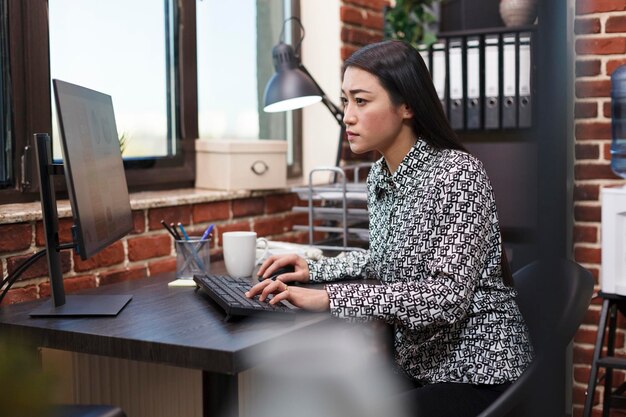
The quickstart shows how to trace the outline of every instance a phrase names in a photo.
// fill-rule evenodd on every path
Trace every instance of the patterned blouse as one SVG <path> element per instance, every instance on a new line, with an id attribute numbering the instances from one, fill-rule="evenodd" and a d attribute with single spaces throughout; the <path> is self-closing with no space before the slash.
<path id="1" fill-rule="evenodd" d="M 531 361 L 533 354 L 526 326 L 515 301 L 516 291 L 504 285 L 500 263 L 501 253 L 501 238 L 493 191 L 482 164 L 470 154 L 455 150 L 438 150 L 419 139 L 402 161 L 396 172 L 390 175 L 384 159 L 377 161 L 372 168 L 367 180 L 370 233 L 370 249 L 366 252 L 353 252 L 342 258 L 326 258 L 308 262 L 312 282 L 332 281 L 347 278 L 372 278 L 380 280 L 380 285 L 354 284 L 333 284 L 325 286 L 330 299 L 330 314 L 352 320 L 381 319 L 395 326 L 395 361 L 408 376 L 422 383 L 452 382 L 478 384 L 499 384 L 517 379 Z"/>

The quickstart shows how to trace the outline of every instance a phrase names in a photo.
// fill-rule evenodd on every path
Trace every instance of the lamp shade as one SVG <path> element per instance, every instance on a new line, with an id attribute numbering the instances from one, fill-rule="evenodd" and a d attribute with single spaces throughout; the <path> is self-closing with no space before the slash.
<path id="1" fill-rule="evenodd" d="M 322 93 L 311 78 L 299 68 L 299 64 L 292 47 L 281 42 L 272 49 L 273 59 L 276 72 L 267 83 L 264 94 L 264 111 L 269 112 L 274 112 L 285 111 L 304 107 L 322 100 Z"/>

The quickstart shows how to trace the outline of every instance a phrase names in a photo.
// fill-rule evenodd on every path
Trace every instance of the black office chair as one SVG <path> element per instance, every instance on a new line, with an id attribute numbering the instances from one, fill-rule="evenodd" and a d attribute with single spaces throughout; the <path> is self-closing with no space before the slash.
<path id="1" fill-rule="evenodd" d="M 58 405 L 60 406 L 55 406 L 51 413 L 48 417 L 126 417 L 126 414 L 118 407 L 106 405 Z"/>
<path id="2" fill-rule="evenodd" d="M 538 261 L 530 264 L 513 274 L 514 285 L 518 292 L 517 303 L 528 326 L 536 357 L 528 368 L 517 381 L 510 386 L 494 403 L 481 413 L 478 417 L 490 417 L 552 415 L 548 410 L 542 409 L 545 405 L 541 403 L 542 396 L 550 395 L 548 381 L 552 370 L 563 365 L 565 350 L 581 323 L 591 301 L 594 283 L 591 273 L 576 263 L 568 260 L 556 260 L 552 261 Z"/>

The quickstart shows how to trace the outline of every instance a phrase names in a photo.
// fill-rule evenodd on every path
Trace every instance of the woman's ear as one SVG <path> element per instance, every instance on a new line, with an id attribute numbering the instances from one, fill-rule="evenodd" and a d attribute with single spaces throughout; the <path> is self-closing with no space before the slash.
<path id="1" fill-rule="evenodd" d="M 402 108 L 402 112 L 403 118 L 408 119 L 414 118 L 413 117 L 414 114 L 411 108 L 406 104 L 403 104 Z"/>

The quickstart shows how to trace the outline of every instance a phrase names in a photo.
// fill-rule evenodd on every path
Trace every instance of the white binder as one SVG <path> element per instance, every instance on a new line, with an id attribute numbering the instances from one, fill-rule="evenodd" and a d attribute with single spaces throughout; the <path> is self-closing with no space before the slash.
<path id="1" fill-rule="evenodd" d="M 517 128 L 517 110 L 516 87 L 516 38 L 514 34 L 513 36 L 504 36 L 503 41 L 503 88 L 502 117 L 502 128 Z"/>
<path id="2" fill-rule="evenodd" d="M 431 72 L 430 64 L 429 49 L 429 48 L 423 45 L 421 45 L 418 50 L 425 64 L 425 65 L 429 72 Z M 431 79 L 432 77 L 432 72 L 431 74 Z"/>
<path id="3" fill-rule="evenodd" d="M 466 52 L 467 50 L 467 96 L 465 100 L 467 121 L 467 129 L 479 129 L 481 124 L 480 86 L 480 40 L 477 38 L 468 38 Z"/>
<path id="4" fill-rule="evenodd" d="M 500 105 L 499 88 L 500 73 L 499 68 L 499 38 L 496 34 L 495 36 L 486 36 L 485 41 L 485 95 L 483 105 L 485 113 L 485 129 L 499 129 L 500 125 L 500 113 L 499 109 Z"/>
<path id="5" fill-rule="evenodd" d="M 532 68 L 531 51 L 531 33 L 520 34 L 519 59 L 519 92 L 518 90 L 519 100 L 518 106 L 519 112 L 519 127 L 522 128 L 531 127 L 532 123 L 531 90 L 531 72 Z"/>
<path id="6" fill-rule="evenodd" d="M 446 76 L 445 53 L 445 44 L 440 42 L 433 45 L 432 61 L 432 65 L 431 69 L 432 73 L 433 83 L 443 107 L 444 111 L 448 111 L 445 100 L 445 82 Z"/>
<path id="7" fill-rule="evenodd" d="M 450 113 L 448 118 L 453 129 L 464 129 L 463 82 L 463 54 L 462 41 L 459 39 L 451 39 L 449 45 L 448 53 L 449 59 L 449 83 L 450 93 L 449 97 L 450 103 Z"/>

